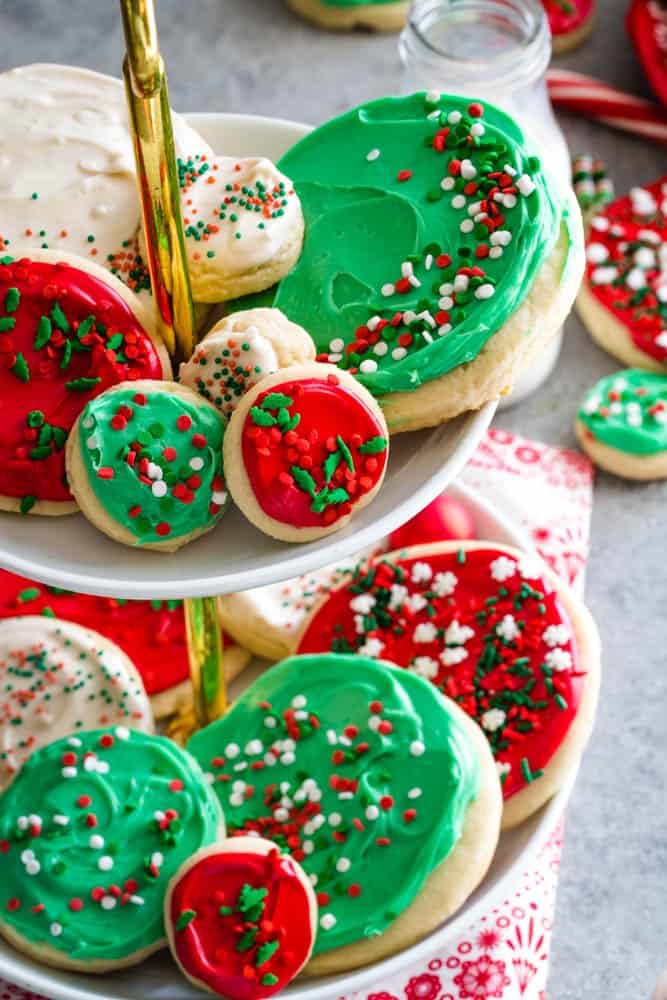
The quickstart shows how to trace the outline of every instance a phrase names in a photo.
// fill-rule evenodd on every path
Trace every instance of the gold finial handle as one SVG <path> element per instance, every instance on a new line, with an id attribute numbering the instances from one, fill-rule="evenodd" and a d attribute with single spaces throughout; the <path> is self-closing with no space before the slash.
<path id="1" fill-rule="evenodd" d="M 137 97 L 146 98 L 152 96 L 159 87 L 164 73 L 164 65 L 158 49 L 157 30 L 153 3 L 145 0 L 121 0 L 121 8 L 132 87 Z"/>

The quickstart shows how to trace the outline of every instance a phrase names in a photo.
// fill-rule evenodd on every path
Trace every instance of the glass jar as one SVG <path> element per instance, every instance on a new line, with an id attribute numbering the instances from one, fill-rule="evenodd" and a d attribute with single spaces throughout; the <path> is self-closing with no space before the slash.
<path id="1" fill-rule="evenodd" d="M 571 161 L 566 141 L 553 113 L 547 91 L 545 73 L 551 57 L 551 37 L 547 18 L 541 3 L 536 0 L 412 0 L 409 18 L 399 40 L 399 48 L 403 69 L 403 89 L 405 93 L 433 89 L 493 103 L 512 116 L 533 140 L 547 168 L 558 182 L 569 186 L 571 179 Z M 562 342 L 562 329 L 540 357 L 517 379 L 512 394 L 501 401 L 501 406 L 513 405 L 530 395 L 546 380 L 557 362 Z"/>

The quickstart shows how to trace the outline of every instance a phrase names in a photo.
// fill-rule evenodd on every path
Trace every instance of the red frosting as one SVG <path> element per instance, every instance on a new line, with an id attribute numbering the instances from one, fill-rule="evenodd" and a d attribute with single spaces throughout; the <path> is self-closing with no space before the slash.
<path id="1" fill-rule="evenodd" d="M 633 42 L 647 77 L 655 93 L 662 102 L 667 106 L 667 5 L 656 0 L 633 0 L 627 15 L 626 23 L 628 32 Z"/>
<path id="2" fill-rule="evenodd" d="M 65 437 L 88 401 L 112 385 L 128 379 L 162 379 L 162 366 L 154 344 L 135 318 L 129 306 L 109 285 L 88 273 L 66 264 L 2 258 L 0 269 L 0 495 L 25 499 L 23 509 L 27 511 L 35 499 L 55 501 L 72 500 L 65 483 Z"/>
<path id="3" fill-rule="evenodd" d="M 385 429 L 360 396 L 340 383 L 339 377 L 333 373 L 323 379 L 312 378 L 300 381 L 289 381 L 260 393 L 246 418 L 242 435 L 242 451 L 245 467 L 255 498 L 265 514 L 278 521 L 298 527 L 330 525 L 349 513 L 357 502 L 377 485 L 384 472 L 387 456 Z"/>
<path id="4" fill-rule="evenodd" d="M 615 201 L 600 211 L 593 220 L 586 245 L 601 244 L 608 250 L 608 258 L 601 263 L 591 259 L 590 248 L 587 263 L 588 289 L 619 323 L 624 324 L 631 339 L 640 350 L 663 363 L 667 361 L 667 337 L 663 336 L 667 325 L 665 318 L 665 304 L 659 301 L 655 290 L 665 282 L 659 266 L 659 252 L 667 240 L 667 174 L 643 188 L 655 199 L 656 211 L 651 215 L 636 215 L 633 211 L 631 196 L 627 195 Z M 654 251 L 656 256 L 655 266 L 644 271 L 645 280 L 642 288 L 629 287 L 625 277 L 637 268 L 635 256 L 639 247 Z M 612 281 L 596 281 L 591 278 L 598 268 L 605 269 L 611 266 L 617 270 L 617 277 Z"/>
<path id="5" fill-rule="evenodd" d="M 361 651 L 410 668 L 431 680 L 446 695 L 453 699 L 483 727 L 499 766 L 505 799 L 539 776 L 563 740 L 578 710 L 584 683 L 572 629 L 566 613 L 551 586 L 530 569 L 521 574 L 517 561 L 492 547 L 408 558 L 386 557 L 359 569 L 347 584 L 332 592 L 308 623 L 297 653 Z"/>
<path id="6" fill-rule="evenodd" d="M 449 540 L 467 540 L 476 538 L 474 521 L 469 511 L 463 504 L 446 494 L 441 494 L 425 508 L 390 535 L 389 546 L 392 550 L 414 545 Z"/>
<path id="7" fill-rule="evenodd" d="M 563 35 L 580 28 L 593 13 L 595 0 L 543 0 L 543 5 L 548 17 L 552 35 Z"/>
<path id="8" fill-rule="evenodd" d="M 256 1000 L 273 995 L 287 985 L 307 961 L 314 942 L 312 908 L 314 902 L 297 873 L 294 861 L 274 848 L 267 854 L 228 850 L 208 855 L 193 866 L 180 878 L 172 892 L 170 910 L 176 956 L 187 973 L 230 1000 Z"/>

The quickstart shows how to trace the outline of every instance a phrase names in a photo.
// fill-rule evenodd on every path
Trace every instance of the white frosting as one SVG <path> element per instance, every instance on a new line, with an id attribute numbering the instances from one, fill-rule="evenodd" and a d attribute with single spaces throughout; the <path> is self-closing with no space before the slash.
<path id="1" fill-rule="evenodd" d="M 141 220 L 133 151 L 123 84 L 120 80 L 80 68 L 37 63 L 0 74 L 0 248 L 11 253 L 14 246 L 47 248 L 78 254 L 108 267 L 107 257 L 123 250 L 124 242 L 132 239 Z M 208 145 L 175 114 L 173 120 L 176 149 L 181 155 L 212 154 Z"/>
<path id="2" fill-rule="evenodd" d="M 263 158 L 211 157 L 194 161 L 181 193 L 188 259 L 191 272 L 218 273 L 228 278 L 268 264 L 294 239 L 294 226 L 299 225 L 302 216 L 300 203 L 288 178 L 280 172 L 270 160 Z"/>
<path id="3" fill-rule="evenodd" d="M 76 740 L 77 731 L 119 725 L 152 733 L 153 723 L 150 703 L 141 682 L 124 653 L 108 640 L 96 633 L 70 622 L 41 616 L 27 616 L 3 620 L 0 627 L 0 790 L 8 784 L 33 751 L 66 735 Z"/>

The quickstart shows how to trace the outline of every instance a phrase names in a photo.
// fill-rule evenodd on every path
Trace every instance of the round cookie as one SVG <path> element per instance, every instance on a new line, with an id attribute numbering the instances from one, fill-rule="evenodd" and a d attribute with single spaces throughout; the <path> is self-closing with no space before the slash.
<path id="1" fill-rule="evenodd" d="M 484 876 L 496 847 L 501 809 L 500 790 L 488 745 L 478 727 L 458 707 L 421 678 L 367 657 L 323 654 L 291 658 L 265 672 L 232 707 L 226 716 L 192 736 L 187 747 L 214 778 L 212 786 L 220 798 L 231 836 L 258 834 L 273 841 L 302 865 L 317 893 L 320 927 L 307 974 L 339 973 L 393 954 L 419 940 L 456 910 Z"/>
<path id="2" fill-rule="evenodd" d="M 381 410 L 368 392 L 348 372 L 336 371 L 329 365 L 309 363 L 278 371 L 247 392 L 232 415 L 224 444 L 224 462 L 232 497 L 251 523 L 279 540 L 307 542 L 341 529 L 355 512 L 369 504 L 379 489 L 385 474 L 389 447 L 386 424 Z"/>
<path id="3" fill-rule="evenodd" d="M 267 289 L 289 272 L 299 257 L 303 243 L 304 221 L 300 201 L 289 179 L 267 158 L 241 158 L 205 155 L 177 160 L 188 264 L 193 299 L 197 302 L 218 303 Z M 140 247 L 145 248 L 144 235 L 139 233 Z"/>
<path id="4" fill-rule="evenodd" d="M 224 822 L 219 806 L 194 759 L 168 740 L 119 727 L 79 733 L 35 751 L 0 799 L 0 933 L 16 948 L 44 964 L 96 973 L 135 964 L 165 944 L 163 905 L 167 884 L 182 863 L 201 847 L 224 835 Z"/>
<path id="5" fill-rule="evenodd" d="M 464 99 L 432 92 L 370 102 L 314 130 L 284 155 L 278 166 L 293 179 L 307 221 L 304 248 L 296 266 L 275 290 L 272 303 L 313 335 L 321 361 L 330 361 L 354 374 L 381 401 L 390 433 L 437 425 L 509 391 L 521 370 L 550 341 L 572 306 L 583 268 L 583 236 L 580 213 L 572 191 L 562 191 L 546 172 L 516 123 L 499 109 Z"/>
<path id="6" fill-rule="evenodd" d="M 165 921 L 171 952 L 184 975 L 197 987 L 232 1000 L 262 1000 L 279 992 L 298 974 L 311 955 L 317 929 L 317 901 L 312 886 L 299 864 L 287 854 L 281 854 L 273 842 L 256 837 L 235 837 L 201 849 L 181 867 L 170 883 L 165 900 Z"/>
<path id="7" fill-rule="evenodd" d="M 170 360 L 157 334 L 153 314 L 128 288 L 101 267 L 83 259 L 47 250 L 29 250 L 26 256 L 0 258 L 0 509 L 37 514 L 65 514 L 77 509 L 65 478 L 65 442 L 72 425 L 89 400 L 112 385 L 125 380 L 146 377 L 157 379 L 171 377 Z"/>
<path id="8" fill-rule="evenodd" d="M 71 622 L 32 615 L 0 621 L 0 790 L 10 783 L 32 752 L 60 737 L 69 736 L 83 730 L 118 724 L 147 732 L 153 732 L 153 719 L 149 700 L 134 665 L 121 649 L 105 637 Z"/>
<path id="9" fill-rule="evenodd" d="M 181 384 L 188 386 L 216 405 L 226 416 L 230 416 L 243 394 L 267 376 L 285 367 L 315 360 L 315 347 L 308 333 L 288 320 L 279 309 L 257 308 L 231 314 L 219 320 L 199 343 L 189 361 L 181 364 L 178 377 Z"/>
<path id="10" fill-rule="evenodd" d="M 369 30 L 395 32 L 401 30 L 405 23 L 409 8 L 409 0 L 287 0 L 288 6 L 297 13 L 321 27 L 331 30 L 351 30 L 360 28 Z"/>
<path id="11" fill-rule="evenodd" d="M 663 373 L 667 372 L 667 174 L 646 187 L 635 187 L 625 196 L 608 205 L 592 219 L 586 246 L 587 260 L 586 275 L 577 300 L 577 310 L 594 340 L 605 350 L 626 365 Z"/>
<path id="12" fill-rule="evenodd" d="M 107 267 L 126 241 L 132 241 L 141 219 L 135 163 L 123 81 L 82 68 L 49 64 L 32 64 L 0 74 L 0 129 L 3 139 L 0 161 L 4 180 L 0 188 L 0 251 L 13 253 L 17 245 L 76 254 Z M 209 145 L 178 115 L 172 112 L 175 147 L 179 156 L 212 155 Z"/>
<path id="13" fill-rule="evenodd" d="M 548 18 L 552 36 L 552 47 L 555 55 L 562 55 L 574 49 L 583 43 L 591 33 L 593 26 L 595 7 L 595 0 L 543 0 L 543 5 Z"/>
<path id="14" fill-rule="evenodd" d="M 503 828 L 514 826 L 538 809 L 559 789 L 581 755 L 593 725 L 599 685 L 600 656 L 598 632 L 588 612 L 557 577 L 535 558 L 493 542 L 438 543 L 391 553 L 359 569 L 350 580 L 323 600 L 304 625 L 295 651 L 308 654 L 326 650 L 386 658 L 429 681 L 460 705 L 482 728 L 491 746 L 504 793 Z"/>
<path id="15" fill-rule="evenodd" d="M 109 537 L 124 544 L 171 552 L 214 528 L 229 502 L 222 469 L 222 445 L 225 428 L 224 418 L 216 408 L 189 389 L 178 384 L 143 380 L 116 386 L 88 404 L 75 425 L 67 444 L 67 469 L 71 488 L 84 515 Z"/>
<path id="16" fill-rule="evenodd" d="M 667 374 L 661 375 L 640 369 L 627 369 L 600 380 L 587 394 L 578 413 L 575 425 L 576 434 L 582 448 L 595 464 L 612 473 L 627 479 L 644 480 L 667 478 Z"/>
<path id="17" fill-rule="evenodd" d="M 63 619 L 93 630 L 110 639 L 124 652 L 136 669 L 150 698 L 153 713 L 157 720 L 174 714 L 191 703 L 192 697 L 182 600 L 137 601 L 78 594 L 53 587 L 0 570 L 0 620 L 29 615 L 41 615 L 48 619 Z M 250 652 L 223 634 L 225 675 L 229 683 L 249 664 Z"/>

